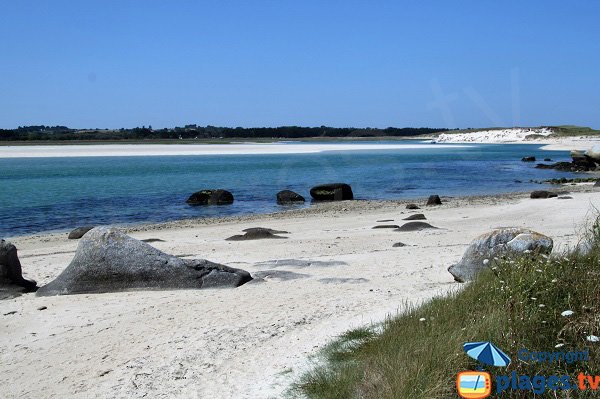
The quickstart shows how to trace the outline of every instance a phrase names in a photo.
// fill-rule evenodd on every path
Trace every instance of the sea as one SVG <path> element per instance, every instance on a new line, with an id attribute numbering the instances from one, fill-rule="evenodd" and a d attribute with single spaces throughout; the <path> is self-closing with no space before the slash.
<path id="1" fill-rule="evenodd" d="M 269 213 L 311 206 L 309 191 L 312 186 L 325 183 L 342 182 L 351 184 L 356 200 L 419 199 L 432 195 L 455 196 L 494 194 L 541 189 L 545 186 L 530 181 L 575 176 L 571 173 L 536 169 L 535 164 L 520 161 L 523 156 L 534 156 L 540 161 L 547 157 L 557 161 L 570 160 L 568 152 L 542 150 L 540 144 L 496 144 L 444 145 L 426 144 L 415 146 L 415 141 L 377 141 L 372 144 L 395 144 L 393 149 L 369 149 L 361 140 L 359 150 L 335 151 L 333 142 L 321 143 L 326 150 L 316 153 L 221 155 L 18 158 L 0 158 L 0 237 L 10 237 L 54 231 L 66 231 L 82 225 L 118 225 L 237 215 Z M 209 188 L 219 188 L 231 191 L 236 199 L 232 205 L 191 207 L 184 202 L 192 192 Z M 304 205 L 281 206 L 276 203 L 276 193 L 284 188 L 296 191 L 308 200 Z M 288 152 L 293 152 L 294 141 L 280 145 L 291 146 Z"/>

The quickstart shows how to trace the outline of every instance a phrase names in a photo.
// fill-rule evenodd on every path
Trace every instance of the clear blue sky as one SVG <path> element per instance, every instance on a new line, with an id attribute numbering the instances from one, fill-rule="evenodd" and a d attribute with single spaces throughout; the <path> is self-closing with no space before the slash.
<path id="1" fill-rule="evenodd" d="M 600 127 L 600 2 L 592 1 L 285 1 L 103 1 L 17 0 L 0 2 L 0 129 L 33 124 L 61 124 L 73 127 L 115 128 L 148 125 L 158 128 L 191 123 L 224 126 L 277 126 L 282 125 L 380 127 L 394 126 L 469 127 L 557 124 L 575 124 Z"/>

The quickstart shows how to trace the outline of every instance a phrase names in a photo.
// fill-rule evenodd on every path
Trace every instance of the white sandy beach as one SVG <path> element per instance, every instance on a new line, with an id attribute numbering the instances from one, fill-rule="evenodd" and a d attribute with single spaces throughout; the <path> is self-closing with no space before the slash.
<path id="1" fill-rule="evenodd" d="M 165 241 L 151 244 L 166 252 L 185 257 L 200 257 L 253 272 L 268 270 L 291 272 L 294 279 L 266 278 L 266 282 L 252 282 L 236 289 L 164 291 L 143 291 L 106 294 L 42 297 L 31 294 L 0 302 L 0 361 L 0 391 L 5 398 L 42 398 L 258 398 L 279 397 L 310 364 L 310 358 L 329 341 L 350 328 L 378 322 L 402 309 L 407 302 L 414 303 L 459 287 L 445 269 L 460 258 L 469 242 L 478 235 L 500 226 L 528 227 L 554 238 L 556 252 L 575 244 L 587 217 L 600 205 L 600 191 L 588 185 L 570 199 L 532 200 L 521 194 L 469 199 L 450 198 L 443 206 L 407 212 L 402 201 L 371 202 L 357 201 L 325 204 L 289 213 L 214 220 L 181 221 L 130 229 L 130 234 L 139 239 L 158 238 Z M 44 285 L 60 273 L 72 258 L 78 241 L 68 240 L 64 233 L 10 239 L 18 247 L 25 274 Z M 416 211 L 425 213 L 429 223 L 441 229 L 416 232 L 394 232 L 387 229 L 372 229 L 380 220 L 393 219 L 393 224 L 403 224 L 401 219 Z M 290 231 L 286 240 L 224 241 L 244 228 L 261 226 Z M 407 247 L 393 248 L 395 242 L 407 243 Z M 312 262 L 303 265 L 288 259 Z"/>
<path id="2" fill-rule="evenodd" d="M 390 150 L 395 149 L 414 149 L 431 147 L 431 144 L 416 143 L 412 144 L 401 143 L 395 144 L 360 143 L 338 143 L 334 144 L 312 143 L 299 143 L 291 145 L 287 142 L 275 142 L 271 143 L 212 144 L 101 144 L 79 145 L 39 145 L 0 146 L 0 158 L 53 157 L 83 157 L 106 156 L 152 156 L 197 155 L 250 155 L 273 154 L 297 154 L 316 153 L 328 151 Z M 438 148 L 446 148 L 450 145 L 439 145 Z"/>

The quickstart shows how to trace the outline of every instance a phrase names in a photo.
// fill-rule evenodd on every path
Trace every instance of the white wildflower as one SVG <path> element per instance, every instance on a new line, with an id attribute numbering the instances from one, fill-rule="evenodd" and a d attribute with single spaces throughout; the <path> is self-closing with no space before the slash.
<path id="1" fill-rule="evenodd" d="M 566 317 L 573 315 L 575 312 L 571 310 L 566 310 L 561 313 L 561 316 Z"/>
<path id="2" fill-rule="evenodd" d="M 546 306 L 543 304 L 539 304 L 538 306 L 539 308 L 543 308 Z"/>
<path id="3" fill-rule="evenodd" d="M 586 337 L 586 340 L 590 342 L 599 342 L 600 340 L 600 338 L 598 336 L 592 335 L 590 335 Z"/>
<path id="4" fill-rule="evenodd" d="M 489 259 L 484 259 L 483 261 L 483 265 L 487 265 L 489 263 Z"/>
<path id="5" fill-rule="evenodd" d="M 555 283 L 559 281 L 557 279 L 553 279 L 552 278 L 551 283 Z"/>
<path id="6" fill-rule="evenodd" d="M 540 269 L 536 269 L 536 272 L 542 273 L 543 271 Z"/>
<path id="7" fill-rule="evenodd" d="M 565 345 L 562 343 L 558 343 L 560 344 L 555 345 L 555 348 L 560 348 Z"/>
<path id="8" fill-rule="evenodd" d="M 537 299 L 536 297 L 531 297 L 530 299 L 534 301 L 538 300 Z"/>
<path id="9" fill-rule="evenodd" d="M 422 322 L 426 321 L 426 318 L 420 318 L 419 321 Z"/>

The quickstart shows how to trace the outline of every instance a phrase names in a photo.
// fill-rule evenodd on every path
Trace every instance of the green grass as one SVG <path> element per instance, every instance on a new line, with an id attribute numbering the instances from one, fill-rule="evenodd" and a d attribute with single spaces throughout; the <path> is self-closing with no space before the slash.
<path id="1" fill-rule="evenodd" d="M 491 341 L 508 353 L 513 361 L 507 368 L 487 368 L 493 379 L 495 374 L 508 374 L 515 370 L 520 375 L 571 375 L 574 382 L 578 373 L 600 374 L 600 343 L 593 344 L 587 341 L 586 336 L 600 334 L 600 230 L 596 221 L 585 241 L 591 243 L 591 250 L 586 254 L 574 252 L 550 258 L 540 257 L 524 257 L 494 260 L 489 271 L 481 274 L 477 280 L 446 296 L 435 298 L 421 306 L 411 307 L 402 315 L 385 321 L 379 333 L 370 328 L 351 330 L 323 350 L 321 364 L 305 375 L 293 388 L 292 394 L 314 398 L 402 398 L 417 399 L 456 398 L 455 380 L 458 372 L 477 369 L 478 363 L 463 353 L 462 346 L 467 341 Z M 517 359 L 517 351 L 523 348 L 533 351 L 562 351 L 590 349 L 590 361 L 586 363 L 527 363 Z M 592 391 L 558 391 L 540 397 L 577 398 L 599 397 Z M 492 397 L 511 398 L 534 398 L 532 391 L 508 391 L 497 396 L 493 390 Z M 573 310 L 575 314 L 569 317 L 560 316 L 564 310 Z"/>
<path id="2" fill-rule="evenodd" d="M 555 131 L 554 135 L 559 136 L 595 136 L 600 135 L 600 130 L 596 130 L 588 127 L 584 127 L 571 125 L 566 125 L 562 126 L 551 127 Z"/>

